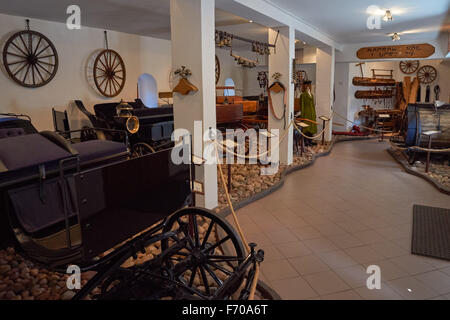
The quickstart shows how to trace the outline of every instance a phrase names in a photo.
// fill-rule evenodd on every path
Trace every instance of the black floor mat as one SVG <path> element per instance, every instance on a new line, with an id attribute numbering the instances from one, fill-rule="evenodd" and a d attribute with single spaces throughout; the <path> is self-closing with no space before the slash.
<path id="1" fill-rule="evenodd" d="M 413 210 L 413 221 L 412 244 L 411 252 L 414 254 L 428 256 L 441 259 L 450 260 L 450 209 L 431 207 L 418 205 L 414 205 Z"/>

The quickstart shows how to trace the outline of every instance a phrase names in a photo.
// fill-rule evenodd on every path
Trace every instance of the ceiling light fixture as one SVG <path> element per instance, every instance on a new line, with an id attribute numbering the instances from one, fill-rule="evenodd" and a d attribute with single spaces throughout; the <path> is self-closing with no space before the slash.
<path id="1" fill-rule="evenodd" d="M 400 37 L 398 33 L 394 33 L 392 36 L 392 40 L 395 41 L 399 41 L 400 39 Z"/>
<path id="2" fill-rule="evenodd" d="M 393 19 L 393 17 L 390 10 L 386 10 L 385 15 L 384 13 L 383 19 L 385 22 L 392 21 Z"/>
<path id="3" fill-rule="evenodd" d="M 249 20 L 249 23 L 253 23 L 253 20 Z"/>

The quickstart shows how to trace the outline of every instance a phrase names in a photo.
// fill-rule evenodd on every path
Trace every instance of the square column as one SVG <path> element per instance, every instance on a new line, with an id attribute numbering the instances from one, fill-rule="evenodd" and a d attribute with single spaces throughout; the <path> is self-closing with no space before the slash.
<path id="1" fill-rule="evenodd" d="M 170 0 L 172 59 L 172 67 L 174 71 L 182 66 L 191 69 L 192 75 L 187 79 L 199 89 L 196 93 L 192 91 L 185 96 L 175 92 L 173 97 L 174 111 L 174 123 L 175 129 L 186 129 L 193 135 L 194 147 L 194 153 L 201 157 L 205 146 L 203 142 L 203 133 L 210 128 L 216 128 L 215 85 L 215 0 Z M 205 164 L 196 167 L 196 180 L 203 181 L 205 195 L 196 197 L 196 205 L 211 209 L 217 206 L 217 168 L 215 164 Z M 202 121 L 202 130 L 193 131 L 195 121 Z M 174 85 L 178 84 L 179 78 L 174 76 Z"/>
<path id="2" fill-rule="evenodd" d="M 273 107 L 276 117 L 273 114 L 269 105 L 269 117 L 268 126 L 270 130 L 275 129 L 279 130 L 280 140 L 288 129 L 287 135 L 281 143 L 279 150 L 279 155 L 280 163 L 290 165 L 293 160 L 293 127 L 288 125 L 292 120 L 294 109 L 294 99 L 293 68 L 293 59 L 295 59 L 295 29 L 291 27 L 283 27 L 276 29 L 269 29 L 268 42 L 274 44 L 277 37 L 278 30 L 280 30 L 276 44 L 276 50 L 271 50 L 271 54 L 268 58 L 268 71 L 269 86 L 274 82 L 272 75 L 278 71 L 282 76 L 280 81 L 284 86 L 286 90 L 286 107 L 285 112 L 283 104 L 284 92 L 276 93 L 271 92 Z M 284 113 L 285 119 L 279 120 L 275 117 L 281 118 Z"/>
<path id="3" fill-rule="evenodd" d="M 317 117 L 321 116 L 332 117 L 332 113 L 331 106 L 333 103 L 334 75 L 335 67 L 335 48 L 317 48 L 316 67 L 316 111 Z M 331 141 L 332 135 L 332 122 L 330 121 L 327 126 L 327 130 L 325 132 L 325 141 Z M 318 120 L 320 131 L 322 130 L 322 121 Z"/>

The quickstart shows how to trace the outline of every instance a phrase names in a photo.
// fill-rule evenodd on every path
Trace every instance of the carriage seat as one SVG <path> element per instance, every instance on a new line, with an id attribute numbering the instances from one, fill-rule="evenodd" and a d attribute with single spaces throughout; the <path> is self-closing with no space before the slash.
<path id="1" fill-rule="evenodd" d="M 78 143 L 72 145 L 74 149 L 78 151 L 81 165 L 84 166 L 96 163 L 103 163 L 125 159 L 129 155 L 127 147 L 123 143 L 106 140 L 92 140 Z"/>
<path id="2" fill-rule="evenodd" d="M 4 129 L 0 129 L 0 139 L 12 137 L 22 135 L 26 134 L 23 128 L 6 128 Z"/>

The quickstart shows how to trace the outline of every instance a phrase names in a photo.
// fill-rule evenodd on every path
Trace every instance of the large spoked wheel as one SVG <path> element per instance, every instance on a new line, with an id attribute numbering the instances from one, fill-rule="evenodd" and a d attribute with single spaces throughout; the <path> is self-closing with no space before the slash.
<path id="1" fill-rule="evenodd" d="M 161 242 L 161 248 L 162 252 L 187 239 L 186 245 L 175 254 L 170 256 L 166 261 L 167 268 L 174 271 L 175 278 L 185 284 L 191 291 L 192 297 L 205 298 L 212 297 L 216 291 L 233 273 L 238 265 L 245 257 L 244 248 L 239 236 L 228 222 L 210 211 L 200 208 L 185 208 L 172 215 L 163 231 L 188 230 L 182 232 L 177 236 Z M 231 297 L 239 287 L 234 286 L 227 289 L 227 296 Z M 235 282 L 240 284 L 242 281 Z"/>

